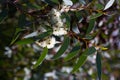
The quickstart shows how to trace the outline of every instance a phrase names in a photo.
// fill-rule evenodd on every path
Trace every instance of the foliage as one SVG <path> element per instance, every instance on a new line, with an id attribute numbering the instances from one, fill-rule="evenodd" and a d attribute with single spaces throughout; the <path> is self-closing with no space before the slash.
<path id="1" fill-rule="evenodd" d="M 120 10 L 120 0 L 97 0 L 99 1 L 93 0 L 0 0 L 0 45 L 1 43 L 0 50 L 0 65 L 1 71 L 0 75 L 1 79 L 6 80 L 10 79 L 21 80 L 43 80 L 46 78 L 52 78 L 46 74 L 50 72 L 56 76 L 51 77 L 56 80 L 72 80 L 68 78 L 71 76 L 77 80 L 82 80 L 79 78 L 88 79 L 97 79 L 101 80 L 102 79 L 109 80 L 113 76 L 116 80 L 119 79 L 120 72 L 119 61 L 120 55 L 119 57 L 120 47 L 120 24 L 119 26 L 120 16 L 119 14 Z M 67 69 L 63 68 L 67 67 Z M 79 75 L 79 77 L 75 76 Z M 98 75 L 97 77 L 96 72 Z"/>

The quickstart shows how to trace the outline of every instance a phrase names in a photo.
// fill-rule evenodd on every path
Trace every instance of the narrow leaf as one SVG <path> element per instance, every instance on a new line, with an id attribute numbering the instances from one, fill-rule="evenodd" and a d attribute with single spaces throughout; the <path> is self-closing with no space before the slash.
<path id="1" fill-rule="evenodd" d="M 26 38 L 28 39 L 24 39 L 16 42 L 16 44 L 22 45 L 32 43 L 35 41 L 31 38 Z"/>
<path id="2" fill-rule="evenodd" d="M 51 35 L 52 31 L 53 30 L 49 30 L 46 32 L 44 32 L 39 35 L 33 38 L 36 40 L 37 39 L 42 39 L 46 37 Z"/>
<path id="3" fill-rule="evenodd" d="M 69 37 L 66 37 L 61 47 L 54 57 L 53 58 L 53 59 L 57 59 L 65 52 L 69 45 L 70 40 Z"/>
<path id="4" fill-rule="evenodd" d="M 53 2 L 57 4 L 59 4 L 59 1 L 57 0 L 50 0 Z"/>
<path id="5" fill-rule="evenodd" d="M 46 56 L 48 52 L 48 51 L 47 47 L 45 47 L 42 53 L 41 54 L 41 55 L 36 63 L 33 67 L 33 69 L 34 69 L 40 65 L 42 63 Z"/>
<path id="6" fill-rule="evenodd" d="M 69 54 L 63 59 L 66 61 L 67 61 L 71 59 L 77 55 L 78 52 L 79 54 L 80 49 L 80 45 L 78 44 L 74 47 L 73 48 Z"/>
<path id="7" fill-rule="evenodd" d="M 96 59 L 96 64 L 98 76 L 99 80 L 101 80 L 101 55 L 98 53 L 97 52 Z"/>
<path id="8" fill-rule="evenodd" d="M 91 47 L 89 48 L 88 48 L 84 51 L 83 55 L 90 55 L 96 52 L 96 51 L 95 47 Z"/>
<path id="9" fill-rule="evenodd" d="M 87 56 L 83 55 L 82 54 L 79 58 L 79 60 L 77 62 L 74 66 L 72 72 L 73 73 L 79 69 L 85 62 L 87 58 Z"/>
<path id="10" fill-rule="evenodd" d="M 88 34 L 93 30 L 95 22 L 95 19 L 91 19 L 89 23 L 89 24 L 86 34 Z"/>
<path id="11" fill-rule="evenodd" d="M 94 15 L 92 15 L 91 14 L 90 19 L 94 19 L 99 17 L 103 15 L 103 13 L 98 13 Z"/>
<path id="12" fill-rule="evenodd" d="M 106 10 L 112 6 L 115 1 L 116 0 L 110 0 L 105 6 L 104 10 Z"/>

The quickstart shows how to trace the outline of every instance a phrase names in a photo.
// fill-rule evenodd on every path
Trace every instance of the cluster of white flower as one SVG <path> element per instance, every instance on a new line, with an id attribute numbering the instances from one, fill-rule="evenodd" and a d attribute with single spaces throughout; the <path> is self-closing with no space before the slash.
<path id="1" fill-rule="evenodd" d="M 66 35 L 67 33 L 67 28 L 64 27 L 64 24 L 61 18 L 61 14 L 60 11 L 59 11 L 56 9 L 52 9 L 51 14 L 50 12 L 51 18 L 51 22 L 53 25 L 52 24 L 53 31 L 53 35 L 58 36 Z M 48 38 L 43 41 L 36 41 L 36 43 L 40 46 L 44 48 L 45 47 L 47 47 L 49 49 L 53 48 L 57 42 L 58 44 L 59 42 L 60 41 L 56 41 L 55 37 L 46 37 Z"/>
<path id="2" fill-rule="evenodd" d="M 45 47 L 47 47 L 49 49 L 53 48 L 56 43 L 57 43 L 55 38 L 54 37 L 50 37 L 48 38 L 43 41 L 36 41 L 36 43 L 40 46 L 44 48 Z"/>
<path id="3" fill-rule="evenodd" d="M 56 36 L 60 36 L 68 34 L 67 33 L 67 28 L 65 28 L 63 22 L 61 18 L 61 14 L 60 11 L 59 11 L 56 9 L 52 9 L 51 13 L 52 15 L 52 21 L 54 25 L 53 26 L 53 34 Z"/>
<path id="4" fill-rule="evenodd" d="M 62 36 L 67 34 L 67 30 L 68 30 L 64 25 L 64 23 L 62 19 L 61 18 L 61 14 L 63 10 L 63 8 L 60 10 L 56 10 L 58 9 L 53 8 L 50 13 L 51 19 L 50 17 L 50 21 L 52 24 L 53 31 L 53 35 L 58 36 Z M 38 46 L 45 48 L 43 47 L 47 47 L 49 49 L 53 48 L 57 42 L 58 43 L 60 42 L 56 41 L 55 37 L 49 37 L 43 41 L 36 41 L 36 44 L 40 45 Z M 68 7 L 69 9 L 71 5 L 72 7 L 73 3 L 71 0 L 63 0 L 63 4 L 64 8 Z M 25 38 L 28 37 L 26 38 L 30 37 L 32 36 L 30 35 L 35 36 L 39 33 L 35 32 L 33 33 L 32 34 L 25 37 Z"/>

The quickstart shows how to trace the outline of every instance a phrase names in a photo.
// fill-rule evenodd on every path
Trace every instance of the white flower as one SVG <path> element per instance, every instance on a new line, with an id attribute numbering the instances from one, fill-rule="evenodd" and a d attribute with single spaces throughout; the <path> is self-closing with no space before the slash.
<path id="1" fill-rule="evenodd" d="M 67 34 L 67 30 L 64 28 L 60 28 L 58 27 L 56 28 L 57 27 L 53 28 L 53 34 L 57 36 L 67 35 L 65 34 Z"/>
<path id="2" fill-rule="evenodd" d="M 73 4 L 74 3 L 70 0 L 63 0 L 64 4 L 64 5 L 68 6 L 72 6 Z"/>
<path id="3" fill-rule="evenodd" d="M 40 46 L 44 48 L 45 47 L 47 47 L 49 49 L 53 48 L 57 42 L 55 38 L 53 37 L 49 37 L 49 38 L 45 40 L 40 42 L 38 41 L 35 42 Z"/>
<path id="4" fill-rule="evenodd" d="M 63 0 L 62 10 L 61 8 L 60 12 L 62 13 L 63 12 L 67 12 L 71 9 L 70 8 L 73 4 L 74 3 L 70 0 Z"/>
<path id="5" fill-rule="evenodd" d="M 63 23 L 60 19 L 59 22 L 56 23 L 56 26 L 59 27 L 63 27 Z"/>
<path id="6" fill-rule="evenodd" d="M 60 17 L 61 15 L 61 13 L 56 9 L 52 9 L 52 15 L 53 13 L 55 17 Z"/>
<path id="7" fill-rule="evenodd" d="M 29 80 L 31 77 L 31 73 L 30 69 L 29 69 L 25 67 L 24 70 L 25 73 L 24 80 Z"/>
<path id="8" fill-rule="evenodd" d="M 60 11 L 61 13 L 66 12 L 68 12 L 70 10 L 70 6 L 67 6 L 63 5 Z"/>
<path id="9" fill-rule="evenodd" d="M 12 56 L 12 51 L 9 47 L 5 47 L 6 52 L 5 50 L 4 54 L 7 55 L 10 59 Z"/>

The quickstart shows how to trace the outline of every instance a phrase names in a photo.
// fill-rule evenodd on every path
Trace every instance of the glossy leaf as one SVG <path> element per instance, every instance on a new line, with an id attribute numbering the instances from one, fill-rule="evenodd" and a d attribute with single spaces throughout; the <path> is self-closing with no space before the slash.
<path id="1" fill-rule="evenodd" d="M 95 19 L 91 19 L 89 23 L 89 24 L 86 34 L 88 34 L 93 30 L 95 22 Z"/>
<path id="2" fill-rule="evenodd" d="M 91 48 L 87 48 L 84 52 L 83 54 L 86 55 L 90 55 L 96 52 L 96 51 L 95 47 L 89 47 Z"/>
<path id="3" fill-rule="evenodd" d="M 74 66 L 72 70 L 72 73 L 76 72 L 85 62 L 87 60 L 87 56 L 86 56 L 82 54 L 79 58 L 77 62 Z"/>
<path id="4" fill-rule="evenodd" d="M 99 80 L 101 80 L 101 57 L 100 53 L 97 53 L 96 58 L 96 64 L 98 76 Z"/>
<path id="5" fill-rule="evenodd" d="M 77 55 L 79 53 L 80 49 L 80 44 L 78 44 L 74 47 L 73 48 L 69 54 L 68 52 L 68 55 L 63 59 L 66 61 L 67 61 L 71 59 Z"/>
<path id="6" fill-rule="evenodd" d="M 105 6 L 104 10 L 106 10 L 112 6 L 115 1 L 116 0 L 109 0 L 109 1 Z"/>
<path id="7" fill-rule="evenodd" d="M 103 13 L 96 13 L 98 14 L 92 15 L 91 14 L 90 19 L 95 19 L 103 15 Z"/>
<path id="8" fill-rule="evenodd" d="M 53 59 L 57 59 L 65 52 L 69 45 L 70 41 L 69 37 L 65 37 L 65 39 L 61 47 L 58 52 L 57 52 L 53 58 Z"/>
<path id="9" fill-rule="evenodd" d="M 36 63 L 33 67 L 33 69 L 36 68 L 42 63 L 46 56 L 48 52 L 48 50 L 46 46 L 43 50 L 43 51 L 40 56 Z"/>
<path id="10" fill-rule="evenodd" d="M 7 16 L 8 12 L 5 8 L 0 14 L 0 24 Z"/>

